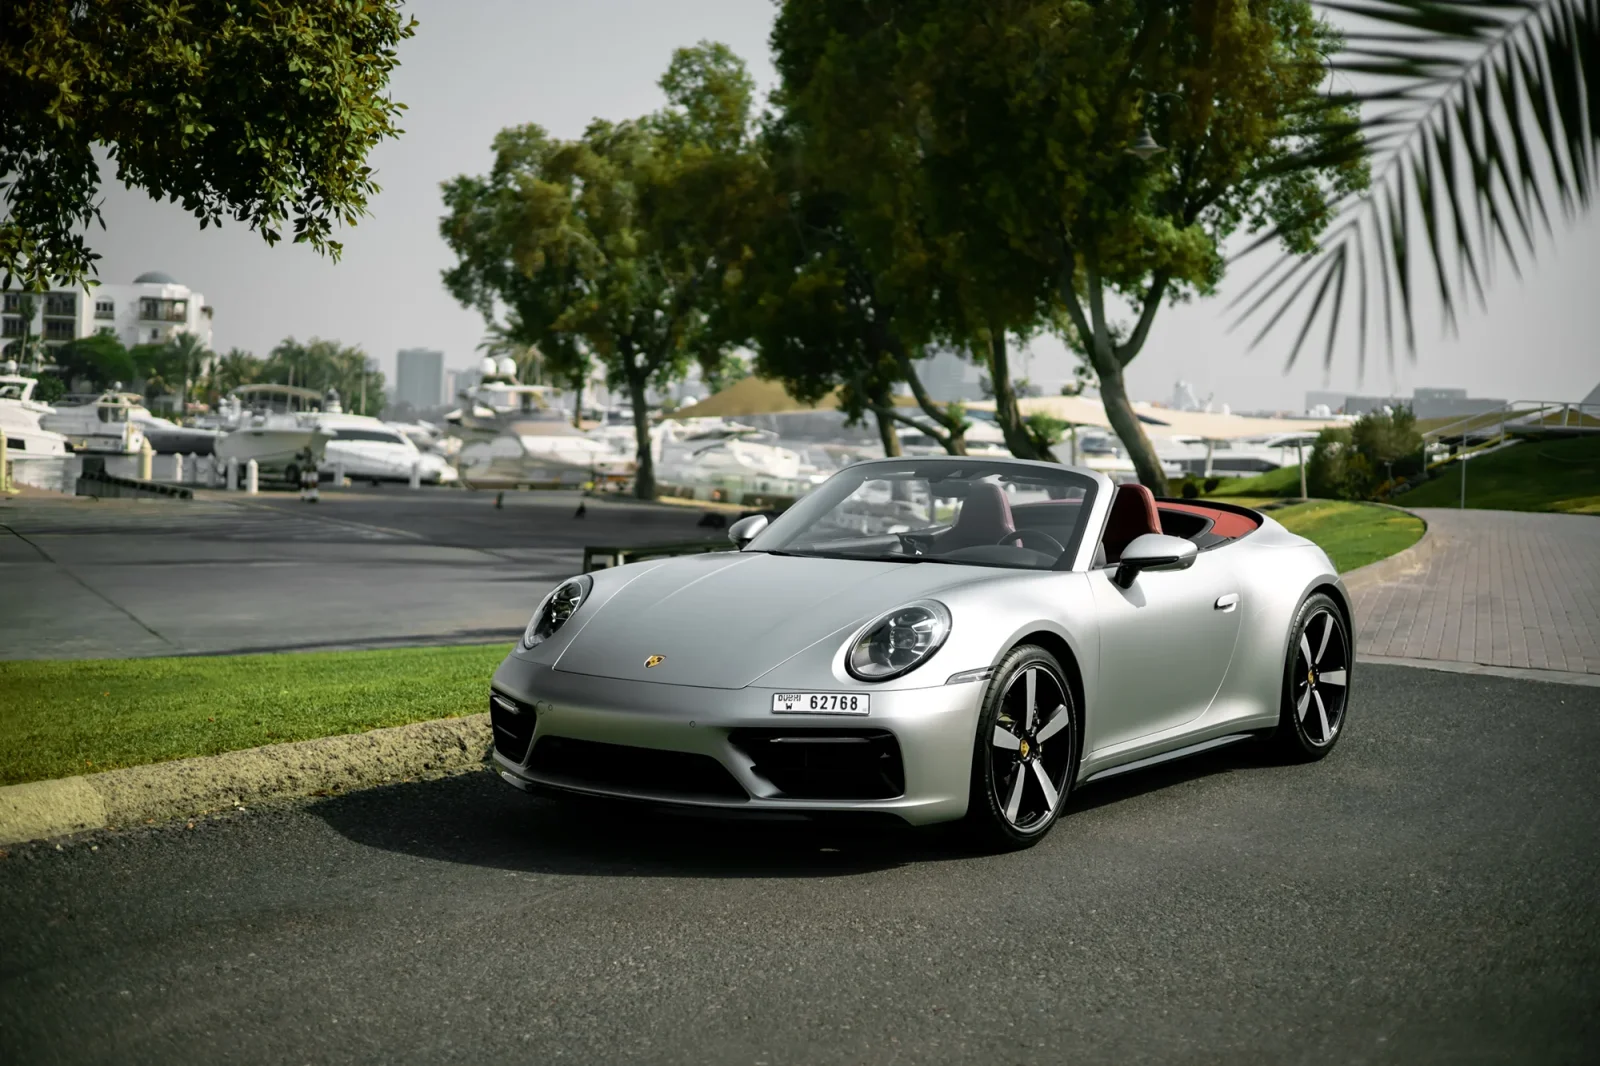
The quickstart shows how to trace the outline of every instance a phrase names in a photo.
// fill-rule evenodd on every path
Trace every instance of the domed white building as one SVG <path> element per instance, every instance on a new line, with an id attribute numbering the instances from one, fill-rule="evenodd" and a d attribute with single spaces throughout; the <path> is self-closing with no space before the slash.
<path id="1" fill-rule="evenodd" d="M 137 276 L 131 284 L 104 283 L 87 292 L 80 288 L 55 289 L 34 298 L 33 332 L 51 345 L 103 332 L 112 332 L 127 346 L 163 342 L 185 332 L 195 335 L 208 350 L 212 345 L 212 309 L 201 294 L 162 271 L 148 271 Z M 0 331 L 6 341 L 24 336 L 24 294 L 6 291 L 0 299 Z"/>

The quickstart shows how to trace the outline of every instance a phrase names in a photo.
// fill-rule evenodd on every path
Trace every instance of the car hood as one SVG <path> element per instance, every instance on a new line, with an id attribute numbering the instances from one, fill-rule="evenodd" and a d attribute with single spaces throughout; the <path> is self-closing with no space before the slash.
<path id="1" fill-rule="evenodd" d="M 732 689 L 745 687 L 811 645 L 906 602 L 984 577 L 967 568 L 939 565 L 789 557 L 747 552 L 685 556 L 651 567 L 607 595 L 596 595 L 597 606 L 554 663 L 557 670 L 614 678 Z M 662 659 L 654 668 L 643 664 L 657 655 Z"/>

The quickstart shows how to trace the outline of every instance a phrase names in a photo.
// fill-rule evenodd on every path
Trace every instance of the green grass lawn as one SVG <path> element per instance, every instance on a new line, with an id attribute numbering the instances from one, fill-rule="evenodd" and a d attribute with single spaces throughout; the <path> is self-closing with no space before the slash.
<path id="1" fill-rule="evenodd" d="M 1320 545 L 1341 573 L 1375 562 L 1410 547 L 1424 534 L 1425 524 L 1416 517 L 1388 507 L 1358 502 L 1317 500 L 1274 509 L 1270 515 L 1291 531 Z"/>
<path id="2" fill-rule="evenodd" d="M 485 711 L 489 677 L 509 649 L 501 645 L 372 651 L 113 660 L 0 662 L 0 785 L 73 775 L 131 766 Z"/>
<path id="3" fill-rule="evenodd" d="M 1600 514 L 1600 436 L 1540 442 L 1531 440 L 1466 462 L 1466 506 L 1470 508 Z M 1395 498 L 1395 502 L 1405 507 L 1457 507 L 1461 500 L 1461 470 L 1453 464 L 1443 469 L 1441 476 Z"/>
<path id="4" fill-rule="evenodd" d="M 1282 498 L 1300 496 L 1299 465 L 1285 467 L 1248 478 L 1222 478 L 1216 490 L 1204 495 L 1231 500 L 1235 497 Z"/>

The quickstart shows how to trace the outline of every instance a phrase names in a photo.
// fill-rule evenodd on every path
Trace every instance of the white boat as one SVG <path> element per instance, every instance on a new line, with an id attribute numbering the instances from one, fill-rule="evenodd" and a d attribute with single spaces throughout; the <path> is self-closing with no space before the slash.
<path id="1" fill-rule="evenodd" d="M 376 482 L 388 480 L 409 481 L 414 468 L 419 468 L 420 481 L 430 484 L 449 484 L 458 481 L 458 473 L 440 453 L 421 450 L 413 440 L 399 429 L 376 418 L 325 410 L 317 424 L 331 436 L 325 446 L 323 468 L 333 467 L 352 479 Z"/>
<path id="2" fill-rule="evenodd" d="M 8 452 L 13 459 L 19 456 L 65 456 L 68 451 L 68 439 L 62 434 L 45 429 L 41 425 L 42 417 L 53 414 L 52 406 L 31 399 L 38 380 L 16 374 L 14 364 L 8 364 L 6 373 L 0 375 L 0 430 L 4 434 Z"/>
<path id="3" fill-rule="evenodd" d="M 218 432 L 213 429 L 185 426 L 153 414 L 144 406 L 142 397 L 132 393 L 121 393 L 130 406 L 130 419 L 138 426 L 157 454 L 182 454 L 209 455 L 213 453 Z"/>
<path id="4" fill-rule="evenodd" d="M 306 464 L 320 465 L 331 433 L 320 426 L 322 398 L 316 391 L 281 385 L 249 385 L 235 388 L 225 400 L 221 418 L 222 432 L 216 440 L 215 457 L 223 462 L 236 458 L 241 468 L 254 458 L 262 475 L 280 475 L 293 484 Z"/>
<path id="5" fill-rule="evenodd" d="M 717 490 L 736 496 L 753 493 L 792 496 L 803 496 L 833 472 L 816 459 L 780 444 L 775 433 L 714 417 L 667 420 L 652 437 L 657 480 L 660 484 L 696 490 Z"/>
<path id="6" fill-rule="evenodd" d="M 129 455 L 138 454 L 145 442 L 145 435 L 133 417 L 133 406 L 119 387 L 97 393 L 69 394 L 55 404 L 51 412 L 42 416 L 39 423 L 43 428 L 65 436 L 73 450 L 80 452 Z"/>
<path id="7" fill-rule="evenodd" d="M 592 480 L 631 476 L 634 464 L 629 453 L 618 450 L 608 439 L 590 435 L 570 424 L 570 411 L 564 406 L 562 390 L 553 387 L 517 384 L 512 361 L 485 359 L 483 381 L 460 395 L 461 407 L 445 416 L 446 423 L 459 433 L 463 442 L 456 461 L 462 480 L 475 483 L 580 483 Z"/>

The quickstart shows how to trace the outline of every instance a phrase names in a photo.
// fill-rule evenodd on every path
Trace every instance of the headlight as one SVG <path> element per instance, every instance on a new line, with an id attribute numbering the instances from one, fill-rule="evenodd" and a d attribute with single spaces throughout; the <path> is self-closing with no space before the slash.
<path id="1" fill-rule="evenodd" d="M 873 682 L 897 677 L 913 669 L 937 651 L 949 634 L 951 622 L 948 610 L 938 601 L 924 600 L 902 606 L 876 620 L 862 631 L 851 646 L 846 658 L 847 671 L 858 680 Z"/>
<path id="2" fill-rule="evenodd" d="M 592 579 L 586 574 L 565 581 L 545 597 L 534 613 L 522 637 L 522 647 L 530 650 L 556 633 L 570 618 L 587 598 L 592 587 Z"/>

